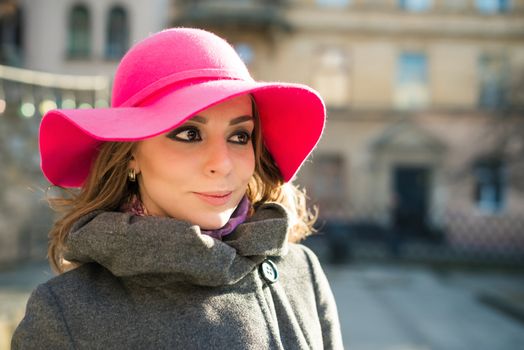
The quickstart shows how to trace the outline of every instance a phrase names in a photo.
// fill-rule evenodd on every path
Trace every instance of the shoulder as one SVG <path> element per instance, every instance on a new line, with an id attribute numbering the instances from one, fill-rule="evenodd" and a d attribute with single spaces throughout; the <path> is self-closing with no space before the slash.
<path id="1" fill-rule="evenodd" d="M 291 275 L 303 280 L 304 282 L 308 281 L 312 283 L 315 279 L 315 275 L 319 274 L 323 274 L 318 258 L 313 251 L 304 245 L 295 243 L 288 243 L 288 253 L 278 260 L 279 269 L 288 276 Z"/>
<path id="2" fill-rule="evenodd" d="M 74 325 L 78 320 L 82 320 L 92 316 L 111 301 L 116 306 L 121 302 L 126 302 L 126 291 L 121 281 L 102 266 L 96 263 L 87 263 L 79 267 L 57 276 L 38 286 L 31 296 L 28 305 L 27 311 L 30 311 L 29 305 L 34 306 L 32 311 L 38 310 L 40 305 L 47 305 L 60 315 L 64 322 L 70 326 Z"/>
<path id="3" fill-rule="evenodd" d="M 111 283 L 115 278 L 107 269 L 96 263 L 86 263 L 74 269 L 57 276 L 51 279 L 42 285 L 41 286 L 50 289 L 51 291 L 59 293 L 65 290 L 69 290 L 79 288 L 85 288 L 92 284 L 102 285 L 106 283 Z"/>
<path id="4" fill-rule="evenodd" d="M 318 258 L 312 250 L 306 246 L 302 244 L 298 243 L 288 243 L 289 249 L 286 258 L 295 262 L 301 262 L 311 267 L 315 266 L 320 265 Z"/>
<path id="5" fill-rule="evenodd" d="M 17 328 L 12 339 L 12 349 L 34 348 L 51 349 L 66 349 L 75 348 L 72 334 L 81 329 L 86 333 L 85 326 L 89 320 L 93 320 L 100 311 L 102 306 L 108 306 L 106 300 L 116 300 L 111 296 L 117 293 L 122 295 L 123 289 L 118 286 L 118 279 L 112 275 L 100 265 L 93 263 L 89 263 L 53 278 L 37 287 L 32 293 L 27 303 L 25 316 Z"/>
<path id="6" fill-rule="evenodd" d="M 290 251 L 295 251 L 303 256 L 305 259 L 310 260 L 312 259 L 318 262 L 318 259 L 315 253 L 308 247 L 300 243 L 289 243 L 290 249 Z"/>
<path id="7" fill-rule="evenodd" d="M 53 278 L 37 287 L 34 293 L 36 298 L 38 295 L 45 296 L 53 301 L 62 311 L 67 310 L 73 311 L 78 308 L 82 309 L 89 300 L 99 300 L 101 296 L 108 296 L 121 293 L 120 283 L 117 277 L 113 275 L 106 269 L 100 265 L 95 263 L 86 263 L 73 270 L 64 273 Z"/>
<path id="8" fill-rule="evenodd" d="M 84 295 L 91 285 L 90 280 L 96 280 L 96 275 L 102 273 L 95 264 L 89 264 L 53 278 L 37 287 L 32 293 L 27 303 L 25 316 L 15 331 L 12 338 L 12 349 L 32 348 L 65 349 L 73 347 L 70 326 L 66 309 L 77 308 L 75 301 L 78 295 Z"/>

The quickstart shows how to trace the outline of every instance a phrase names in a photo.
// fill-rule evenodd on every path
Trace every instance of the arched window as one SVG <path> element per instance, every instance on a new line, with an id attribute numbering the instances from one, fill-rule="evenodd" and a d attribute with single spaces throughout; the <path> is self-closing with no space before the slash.
<path id="1" fill-rule="evenodd" d="M 13 66 L 21 66 L 23 62 L 23 52 L 22 37 L 23 39 L 22 31 L 24 27 L 22 9 L 12 1 L 7 1 L 0 10 L 0 63 L 7 64 Z"/>
<path id="2" fill-rule="evenodd" d="M 108 59 L 119 59 L 124 55 L 128 48 L 129 34 L 129 29 L 126 9 L 120 6 L 116 6 L 110 9 L 107 25 L 106 38 L 107 37 L 105 54 Z"/>
<path id="3" fill-rule="evenodd" d="M 90 14 L 88 8 L 84 5 L 78 4 L 72 7 L 69 18 L 69 27 L 68 50 L 68 56 L 71 58 L 84 58 L 89 57 L 91 50 L 91 31 Z"/>

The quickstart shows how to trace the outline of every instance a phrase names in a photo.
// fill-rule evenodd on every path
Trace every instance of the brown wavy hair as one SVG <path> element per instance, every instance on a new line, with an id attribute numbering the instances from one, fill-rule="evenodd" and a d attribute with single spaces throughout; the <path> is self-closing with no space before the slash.
<path id="1" fill-rule="evenodd" d="M 48 199 L 51 207 L 62 215 L 54 224 L 49 234 L 48 259 L 53 270 L 58 273 L 62 273 L 76 266 L 63 259 L 67 237 L 73 224 L 81 217 L 95 210 L 118 211 L 124 205 L 129 202 L 133 195 L 138 194 L 138 182 L 128 182 L 128 165 L 137 142 L 103 142 L 99 147 L 99 152 L 82 187 L 78 190 L 62 189 L 64 194 Z M 291 183 L 284 183 L 281 173 L 263 142 L 260 125 L 260 120 L 255 103 L 252 97 L 252 104 L 255 127 L 252 140 L 255 156 L 255 171 L 248 185 L 247 196 L 252 204 L 251 212 L 265 202 L 278 202 L 287 208 L 291 216 L 291 221 L 289 238 L 290 242 L 297 242 L 314 232 L 313 225 L 317 217 L 317 209 L 310 210 L 306 204 L 306 192 Z"/>

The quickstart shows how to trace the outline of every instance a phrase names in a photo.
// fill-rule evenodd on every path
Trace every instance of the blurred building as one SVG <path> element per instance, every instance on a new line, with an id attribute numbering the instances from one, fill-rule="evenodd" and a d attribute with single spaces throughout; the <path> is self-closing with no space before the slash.
<path id="1" fill-rule="evenodd" d="M 452 245 L 524 252 L 524 220 L 520 214 L 524 211 L 524 0 L 137 0 L 0 0 L 0 60 L 7 68 L 0 72 L 0 97 L 15 102 L 12 110 L 7 109 L 0 118 L 0 129 L 10 136 L 0 157 L 11 157 L 22 149 L 24 133 L 13 133 L 13 124 L 20 130 L 31 130 L 34 141 L 39 118 L 53 103 L 41 107 L 43 101 L 54 101 L 57 107 L 107 106 L 109 95 L 109 80 L 119 59 L 132 43 L 164 27 L 181 25 L 207 28 L 225 37 L 234 45 L 257 79 L 301 82 L 315 87 L 325 98 L 328 111 L 328 124 L 318 149 L 299 175 L 298 181 L 306 187 L 311 198 L 319 205 L 321 215 L 328 220 L 346 220 L 396 232 L 397 238 L 443 238 Z M 281 130 L 292 138 L 294 130 Z M 22 67 L 29 70 L 8 70 L 12 67 Z M 25 104 L 31 114 L 20 109 Z M 34 145 L 26 147 L 34 152 Z"/>
<path id="2" fill-rule="evenodd" d="M 0 173 L 0 264 L 35 258 L 45 258 L 47 235 L 52 218 L 45 202 L 47 183 L 39 172 L 38 141 L 38 128 L 41 116 L 48 110 L 54 108 L 80 108 L 105 107 L 109 104 L 111 78 L 119 60 L 131 44 L 168 25 L 169 0 L 127 0 L 111 1 L 89 0 L 76 1 L 68 0 L 0 0 L 0 161 L 2 165 Z"/>
<path id="3" fill-rule="evenodd" d="M 348 219 L 363 226 L 390 229 L 400 240 L 410 237 L 444 240 L 456 246 L 524 252 L 523 220 L 521 214 L 524 210 L 524 0 L 337 0 L 231 1 L 177 1 L 173 7 L 172 24 L 205 27 L 220 33 L 234 44 L 258 79 L 302 82 L 314 86 L 325 98 L 328 110 L 328 122 L 324 136 L 310 162 L 301 172 L 298 180 L 309 190 L 309 194 L 319 205 L 321 215 L 328 220 Z M 294 130 L 282 130 L 292 137 Z"/>

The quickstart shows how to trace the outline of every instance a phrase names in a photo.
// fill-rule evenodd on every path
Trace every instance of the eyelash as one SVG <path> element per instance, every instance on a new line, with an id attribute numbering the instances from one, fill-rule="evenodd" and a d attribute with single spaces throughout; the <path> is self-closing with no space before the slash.
<path id="1" fill-rule="evenodd" d="M 185 126 L 187 127 L 182 127 L 174 130 L 167 135 L 167 137 L 173 140 L 181 142 L 190 143 L 199 142 L 203 140 L 200 134 L 200 130 L 196 127 L 192 126 Z M 232 137 L 239 136 L 245 138 L 245 141 L 228 141 L 234 144 L 245 145 L 249 143 L 252 137 L 250 133 L 244 130 L 239 130 L 241 131 L 237 131 L 230 136 L 230 140 Z M 190 140 L 179 137 L 180 133 L 189 132 L 194 132 L 194 138 Z"/>
<path id="2" fill-rule="evenodd" d="M 236 136 L 240 136 L 245 137 L 245 141 L 229 141 L 235 144 L 244 145 L 248 144 L 250 142 L 251 138 L 251 134 L 246 131 L 240 131 L 233 134 L 232 137 Z"/>
<path id="3" fill-rule="evenodd" d="M 188 126 L 184 127 L 181 127 L 170 132 L 167 136 L 169 138 L 176 141 L 189 143 L 202 141 L 202 139 L 200 135 L 200 131 L 195 127 Z M 197 140 L 189 140 L 182 138 L 181 138 L 177 135 L 179 135 L 184 132 L 189 132 L 187 131 L 191 131 L 196 133 Z"/>

